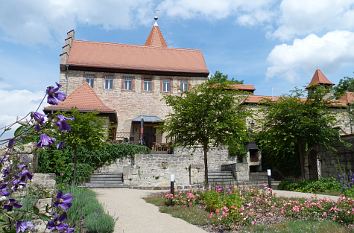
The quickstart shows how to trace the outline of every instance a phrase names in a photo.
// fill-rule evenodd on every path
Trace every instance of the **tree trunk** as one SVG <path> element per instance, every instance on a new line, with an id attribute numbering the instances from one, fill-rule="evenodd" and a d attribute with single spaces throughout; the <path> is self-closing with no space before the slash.
<path id="1" fill-rule="evenodd" d="M 299 142 L 298 145 L 298 153 L 300 165 L 301 177 L 302 180 L 305 180 L 305 163 L 304 165 L 305 159 L 305 146 L 303 142 Z"/>
<path id="2" fill-rule="evenodd" d="M 208 189 L 209 189 L 208 174 L 208 157 L 207 159 L 208 146 L 207 144 L 203 144 L 203 150 L 204 158 L 205 174 L 205 188 Z"/>

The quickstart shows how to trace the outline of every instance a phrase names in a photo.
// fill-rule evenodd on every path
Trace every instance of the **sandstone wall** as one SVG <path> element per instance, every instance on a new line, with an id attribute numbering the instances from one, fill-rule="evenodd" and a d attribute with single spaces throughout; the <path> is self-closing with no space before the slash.
<path id="1" fill-rule="evenodd" d="M 99 172 L 104 173 L 123 172 L 124 176 L 124 183 L 133 187 L 168 187 L 170 184 L 170 178 L 171 174 L 175 174 L 176 185 L 181 186 L 200 184 L 204 183 L 204 165 L 202 148 L 197 146 L 195 150 L 191 149 L 176 148 L 174 154 L 143 154 L 137 155 L 130 159 L 117 160 L 116 163 L 100 169 Z M 208 167 L 209 171 L 220 171 L 221 165 L 226 164 L 236 163 L 236 157 L 228 157 L 228 150 L 224 148 L 212 148 L 208 154 Z M 238 175 L 242 180 L 242 176 L 246 176 L 243 172 L 247 172 L 247 176 L 246 178 L 248 181 L 248 169 L 240 169 Z"/>
<path id="2" fill-rule="evenodd" d="M 103 102 L 109 107 L 116 110 L 118 118 L 117 138 L 128 138 L 132 135 L 130 133 L 131 131 L 132 119 L 140 115 L 153 115 L 164 119 L 171 110 L 166 104 L 162 97 L 168 94 L 161 92 L 161 85 L 160 83 L 162 79 L 172 79 L 171 92 L 169 94 L 180 95 L 179 84 L 180 80 L 188 80 L 189 88 L 200 84 L 207 79 L 204 77 L 187 77 L 165 76 L 154 76 L 134 75 L 134 82 L 133 89 L 129 91 L 122 89 L 122 83 L 124 74 L 118 73 L 93 72 L 77 71 L 69 71 L 60 73 L 60 82 L 62 85 L 62 90 L 68 94 L 81 85 L 87 75 L 94 75 L 94 85 L 93 89 Z M 153 90 L 150 92 L 145 92 L 143 88 L 143 81 L 145 77 L 152 78 L 152 82 Z M 113 79 L 113 89 L 104 89 L 104 82 L 106 75 Z"/>

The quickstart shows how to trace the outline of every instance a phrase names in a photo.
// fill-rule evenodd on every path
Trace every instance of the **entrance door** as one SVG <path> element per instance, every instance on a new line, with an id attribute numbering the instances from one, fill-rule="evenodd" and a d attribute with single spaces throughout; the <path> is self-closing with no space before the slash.
<path id="1" fill-rule="evenodd" d="M 156 142 L 156 131 L 155 127 L 151 126 L 144 126 L 144 139 L 145 145 L 149 147 L 150 148 L 152 148 L 153 143 Z"/>

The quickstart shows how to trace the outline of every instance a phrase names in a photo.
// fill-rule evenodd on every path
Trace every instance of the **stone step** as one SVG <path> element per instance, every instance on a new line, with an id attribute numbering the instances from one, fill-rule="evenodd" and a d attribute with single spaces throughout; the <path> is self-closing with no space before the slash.
<path id="1" fill-rule="evenodd" d="M 92 177 L 91 176 L 90 181 L 123 181 L 123 178 L 121 177 Z"/>
<path id="2" fill-rule="evenodd" d="M 85 187 L 90 188 L 128 188 L 128 185 L 113 183 L 87 183 L 86 182 Z"/>
<path id="3" fill-rule="evenodd" d="M 106 178 L 111 177 L 123 177 L 123 174 L 121 173 L 95 173 L 90 176 L 92 177 Z"/>
<path id="4" fill-rule="evenodd" d="M 101 181 L 102 180 L 98 181 L 91 181 L 88 183 L 93 184 L 125 184 L 121 181 L 109 181 L 111 180 L 105 181 Z"/>

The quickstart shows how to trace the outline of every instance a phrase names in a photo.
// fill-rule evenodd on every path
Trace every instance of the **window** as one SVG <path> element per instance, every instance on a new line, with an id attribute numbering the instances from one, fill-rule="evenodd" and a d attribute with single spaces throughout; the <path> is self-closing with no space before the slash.
<path id="1" fill-rule="evenodd" d="M 133 90 L 133 77 L 124 77 L 123 82 L 123 89 L 126 90 Z"/>
<path id="2" fill-rule="evenodd" d="M 181 92 L 185 92 L 188 91 L 188 80 L 181 80 L 180 83 L 180 90 Z"/>
<path id="3" fill-rule="evenodd" d="M 151 92 L 152 90 L 152 79 L 144 79 L 143 88 L 145 92 Z"/>
<path id="4" fill-rule="evenodd" d="M 162 88 L 163 92 L 170 92 L 171 90 L 170 80 L 163 80 L 162 84 Z"/>
<path id="5" fill-rule="evenodd" d="M 105 78 L 104 85 L 104 89 L 109 90 L 113 89 L 113 78 L 110 76 L 109 76 Z"/>
<path id="6" fill-rule="evenodd" d="M 94 75 L 87 75 L 85 78 L 87 83 L 89 84 L 92 89 L 94 86 Z"/>

